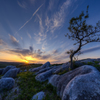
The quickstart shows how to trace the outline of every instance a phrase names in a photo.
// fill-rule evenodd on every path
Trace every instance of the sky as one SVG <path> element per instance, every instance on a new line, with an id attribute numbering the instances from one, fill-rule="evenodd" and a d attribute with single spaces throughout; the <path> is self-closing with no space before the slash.
<path id="1" fill-rule="evenodd" d="M 48 61 L 51 63 L 64 63 L 68 61 L 69 61 L 69 55 L 65 53 L 71 49 L 75 50 L 76 48 L 77 50 L 78 45 L 72 45 L 76 42 L 66 37 L 65 36 L 66 33 L 69 33 L 68 26 L 69 28 L 69 22 L 72 17 L 77 17 L 82 11 L 86 12 L 87 5 L 89 5 L 89 11 L 88 9 L 89 14 L 89 18 L 88 18 L 86 23 L 95 26 L 96 24 L 100 19 L 100 0 L 0 0 L 0 61 L 9 62 L 15 62 L 36 63 L 44 63 Z M 100 42 L 94 42 L 88 44 L 81 48 L 83 53 L 79 56 L 79 59 L 92 58 L 100 58 Z"/>

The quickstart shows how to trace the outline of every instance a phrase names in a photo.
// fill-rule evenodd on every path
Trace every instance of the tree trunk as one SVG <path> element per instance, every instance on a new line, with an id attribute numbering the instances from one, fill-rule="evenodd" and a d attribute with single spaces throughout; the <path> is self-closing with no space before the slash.
<path id="1" fill-rule="evenodd" d="M 73 58 L 76 53 L 80 50 L 81 50 L 82 44 L 81 39 L 80 42 L 78 49 L 73 52 L 70 56 L 70 66 L 71 70 L 74 69 L 73 64 Z"/>
<path id="2" fill-rule="evenodd" d="M 70 60 L 70 68 L 73 69 L 73 57 L 71 55 Z"/>

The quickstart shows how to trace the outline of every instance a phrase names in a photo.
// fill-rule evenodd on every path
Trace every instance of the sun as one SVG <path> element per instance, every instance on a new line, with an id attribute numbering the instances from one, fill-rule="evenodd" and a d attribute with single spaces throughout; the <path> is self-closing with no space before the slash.
<path id="1" fill-rule="evenodd" d="M 29 63 L 30 62 L 26 60 L 25 63 Z"/>

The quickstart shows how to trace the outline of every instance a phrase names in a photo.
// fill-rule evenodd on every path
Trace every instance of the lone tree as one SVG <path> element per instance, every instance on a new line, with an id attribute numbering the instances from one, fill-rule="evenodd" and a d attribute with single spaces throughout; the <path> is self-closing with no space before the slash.
<path id="1" fill-rule="evenodd" d="M 70 23 L 69 27 L 68 28 L 71 33 L 66 33 L 68 34 L 64 35 L 70 39 L 75 40 L 76 42 L 74 45 L 78 44 L 79 45 L 77 49 L 75 50 L 71 50 L 66 53 L 70 54 L 70 64 L 71 62 L 70 68 L 73 69 L 73 58 L 75 54 L 80 52 L 81 48 L 85 45 L 92 42 L 100 42 L 100 34 L 97 32 L 100 32 L 100 22 L 99 20 L 95 27 L 94 27 L 91 25 L 86 24 L 86 20 L 89 16 L 88 14 L 88 10 L 89 6 L 87 6 L 86 14 L 85 15 L 83 11 L 78 17 L 74 17 L 70 20 L 69 24 Z"/>

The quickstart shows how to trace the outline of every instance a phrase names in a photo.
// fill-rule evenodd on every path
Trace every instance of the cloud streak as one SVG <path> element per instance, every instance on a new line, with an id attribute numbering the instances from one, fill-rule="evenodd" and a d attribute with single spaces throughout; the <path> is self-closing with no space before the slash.
<path id="1" fill-rule="evenodd" d="M 100 46 L 98 46 L 96 47 L 90 48 L 86 50 L 83 50 L 82 53 L 88 53 L 98 50 L 100 50 Z"/>
<path id="2" fill-rule="evenodd" d="M 27 5 L 25 2 L 19 3 L 21 2 L 17 1 L 18 5 L 22 8 L 26 9 Z"/>
<path id="3" fill-rule="evenodd" d="M 52 32 L 52 33 L 57 29 L 60 27 L 62 27 L 63 22 L 64 24 L 66 14 L 64 13 L 67 12 L 69 5 L 70 7 L 71 1 L 72 0 L 66 0 L 62 5 L 59 10 L 60 11 L 56 12 L 50 19 L 47 15 L 45 22 L 45 24 L 47 28 L 47 30 Z"/>
<path id="4" fill-rule="evenodd" d="M 9 34 L 10 39 L 13 46 L 18 46 L 19 48 L 20 45 L 18 40 L 13 36 Z"/>
<path id="5" fill-rule="evenodd" d="M 38 8 L 33 14 L 30 19 L 25 22 L 24 25 L 21 26 L 18 31 L 20 31 L 28 22 L 29 24 L 29 20 L 30 22 L 34 16 L 39 10 L 43 5 L 43 4 L 39 7 Z"/>

